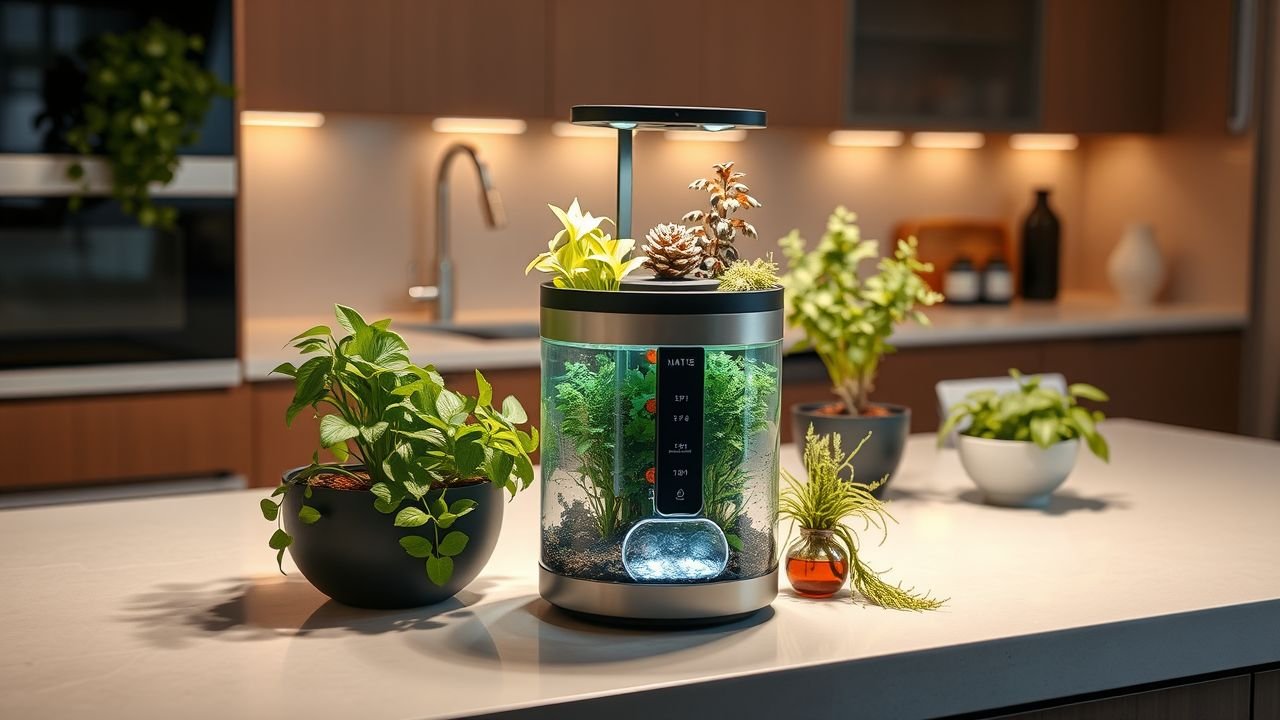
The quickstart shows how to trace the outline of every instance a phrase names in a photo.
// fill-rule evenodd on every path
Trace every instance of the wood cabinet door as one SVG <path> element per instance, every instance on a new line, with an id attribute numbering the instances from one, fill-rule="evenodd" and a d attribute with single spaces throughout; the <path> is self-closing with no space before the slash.
<path id="1" fill-rule="evenodd" d="M 704 54 L 701 46 L 712 44 L 725 48 L 726 56 L 740 49 L 715 26 L 704 21 L 710 0 L 648 0 L 639 3 L 622 0 L 551 0 L 551 110 L 554 117 L 566 119 L 574 104 L 620 104 L 701 105 Z M 735 12 L 734 5 L 715 4 L 726 13 Z"/>
<path id="2" fill-rule="evenodd" d="M 1250 720 L 1250 676 L 1246 674 L 1220 679 L 1066 705 L 1042 710 L 999 716 L 999 720 L 1199 720 L 1210 718 L 1217 720 Z"/>
<path id="3" fill-rule="evenodd" d="M 393 0 L 240 0 L 237 7 L 241 15 L 242 108 L 251 109 L 304 111 L 387 112 L 393 109 L 392 54 Z"/>
<path id="4" fill-rule="evenodd" d="M 1044 70 L 1042 76 L 1042 125 L 1045 130 L 1082 133 L 1119 132 L 1154 132 L 1160 129 L 1164 60 L 1165 0 L 1044 0 Z"/>
<path id="5" fill-rule="evenodd" d="M 547 0 L 396 0 L 393 39 L 393 65 L 396 111 L 434 115 L 499 116 L 523 118 L 548 116 L 547 76 L 549 7 Z"/>
<path id="6" fill-rule="evenodd" d="M 223 473 L 247 474 L 251 439 L 247 416 L 248 390 L 241 389 L 4 401 L 0 405 L 0 433 L 14 452 L 9 453 L 6 471 L 0 478 L 0 487 L 6 490 L 215 475 Z"/>
<path id="7" fill-rule="evenodd" d="M 730 5 L 714 4 L 707 7 L 706 27 L 714 28 L 714 34 L 702 43 L 702 101 L 709 106 L 742 107 L 767 110 L 770 125 L 836 126 L 842 124 L 842 91 L 847 61 L 845 43 L 847 30 L 846 3 L 829 0 L 738 0 Z"/>
<path id="8" fill-rule="evenodd" d="M 1253 675 L 1253 720 L 1280 720 L 1280 670 L 1271 670 L 1258 672 Z"/>

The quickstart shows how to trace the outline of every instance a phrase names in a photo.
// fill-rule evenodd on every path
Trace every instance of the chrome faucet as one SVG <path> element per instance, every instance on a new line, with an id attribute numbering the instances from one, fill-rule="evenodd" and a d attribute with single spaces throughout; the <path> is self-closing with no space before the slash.
<path id="1" fill-rule="evenodd" d="M 414 286 L 409 288 L 409 297 L 418 302 L 437 302 L 437 323 L 448 324 L 454 322 L 455 306 L 455 293 L 448 218 L 448 209 L 450 193 L 448 175 L 453 158 L 465 154 L 474 166 L 481 184 L 481 199 L 486 225 L 493 230 L 506 225 L 505 213 L 500 194 L 492 182 L 487 167 L 480 158 L 476 149 L 468 144 L 457 143 L 447 147 L 438 166 L 436 182 L 435 219 L 435 234 L 437 261 L 437 271 L 436 284 L 431 286 Z"/>

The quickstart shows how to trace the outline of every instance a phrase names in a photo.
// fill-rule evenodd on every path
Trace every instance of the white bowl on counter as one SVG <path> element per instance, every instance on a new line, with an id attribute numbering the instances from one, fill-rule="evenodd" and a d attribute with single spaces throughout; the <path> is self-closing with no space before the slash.
<path id="1" fill-rule="evenodd" d="M 1074 468 L 1079 450 L 1079 439 L 1064 440 L 1045 449 L 1030 441 L 998 440 L 961 435 L 957 436 L 957 447 L 961 463 L 967 474 L 978 487 L 989 504 L 1010 507 L 1044 507 L 1049 503 L 1051 495 L 1066 479 Z"/>

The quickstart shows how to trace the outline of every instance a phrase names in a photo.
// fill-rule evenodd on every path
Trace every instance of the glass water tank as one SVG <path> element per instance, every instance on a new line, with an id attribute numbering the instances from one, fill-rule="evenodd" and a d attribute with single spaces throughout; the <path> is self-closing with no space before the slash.
<path id="1" fill-rule="evenodd" d="M 638 620 L 675 621 L 739 616 L 766 607 L 777 594 L 777 516 L 782 296 L 781 288 L 754 292 L 719 292 L 716 281 L 664 281 L 651 279 L 625 282 L 621 291 L 562 290 L 547 283 L 541 287 L 542 383 L 542 479 L 540 592 L 550 603 L 575 612 Z"/>

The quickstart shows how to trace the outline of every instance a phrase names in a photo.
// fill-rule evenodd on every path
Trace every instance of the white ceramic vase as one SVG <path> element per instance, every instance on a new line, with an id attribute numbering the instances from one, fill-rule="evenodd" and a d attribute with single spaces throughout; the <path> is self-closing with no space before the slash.
<path id="1" fill-rule="evenodd" d="M 1164 260 L 1150 225 L 1143 223 L 1134 223 L 1129 225 L 1108 259 L 1107 270 L 1111 285 L 1124 303 L 1132 305 L 1145 306 L 1154 302 L 1164 283 L 1166 270 Z"/>
<path id="2" fill-rule="evenodd" d="M 957 447 L 963 468 L 978 487 L 989 504 L 1012 507 L 1044 507 L 1049 503 L 1052 492 L 1064 482 L 1075 466 L 1079 448 L 1079 439 L 1064 440 L 1045 449 L 1029 441 L 999 440 L 973 437 L 961 434 L 957 438 Z"/>

